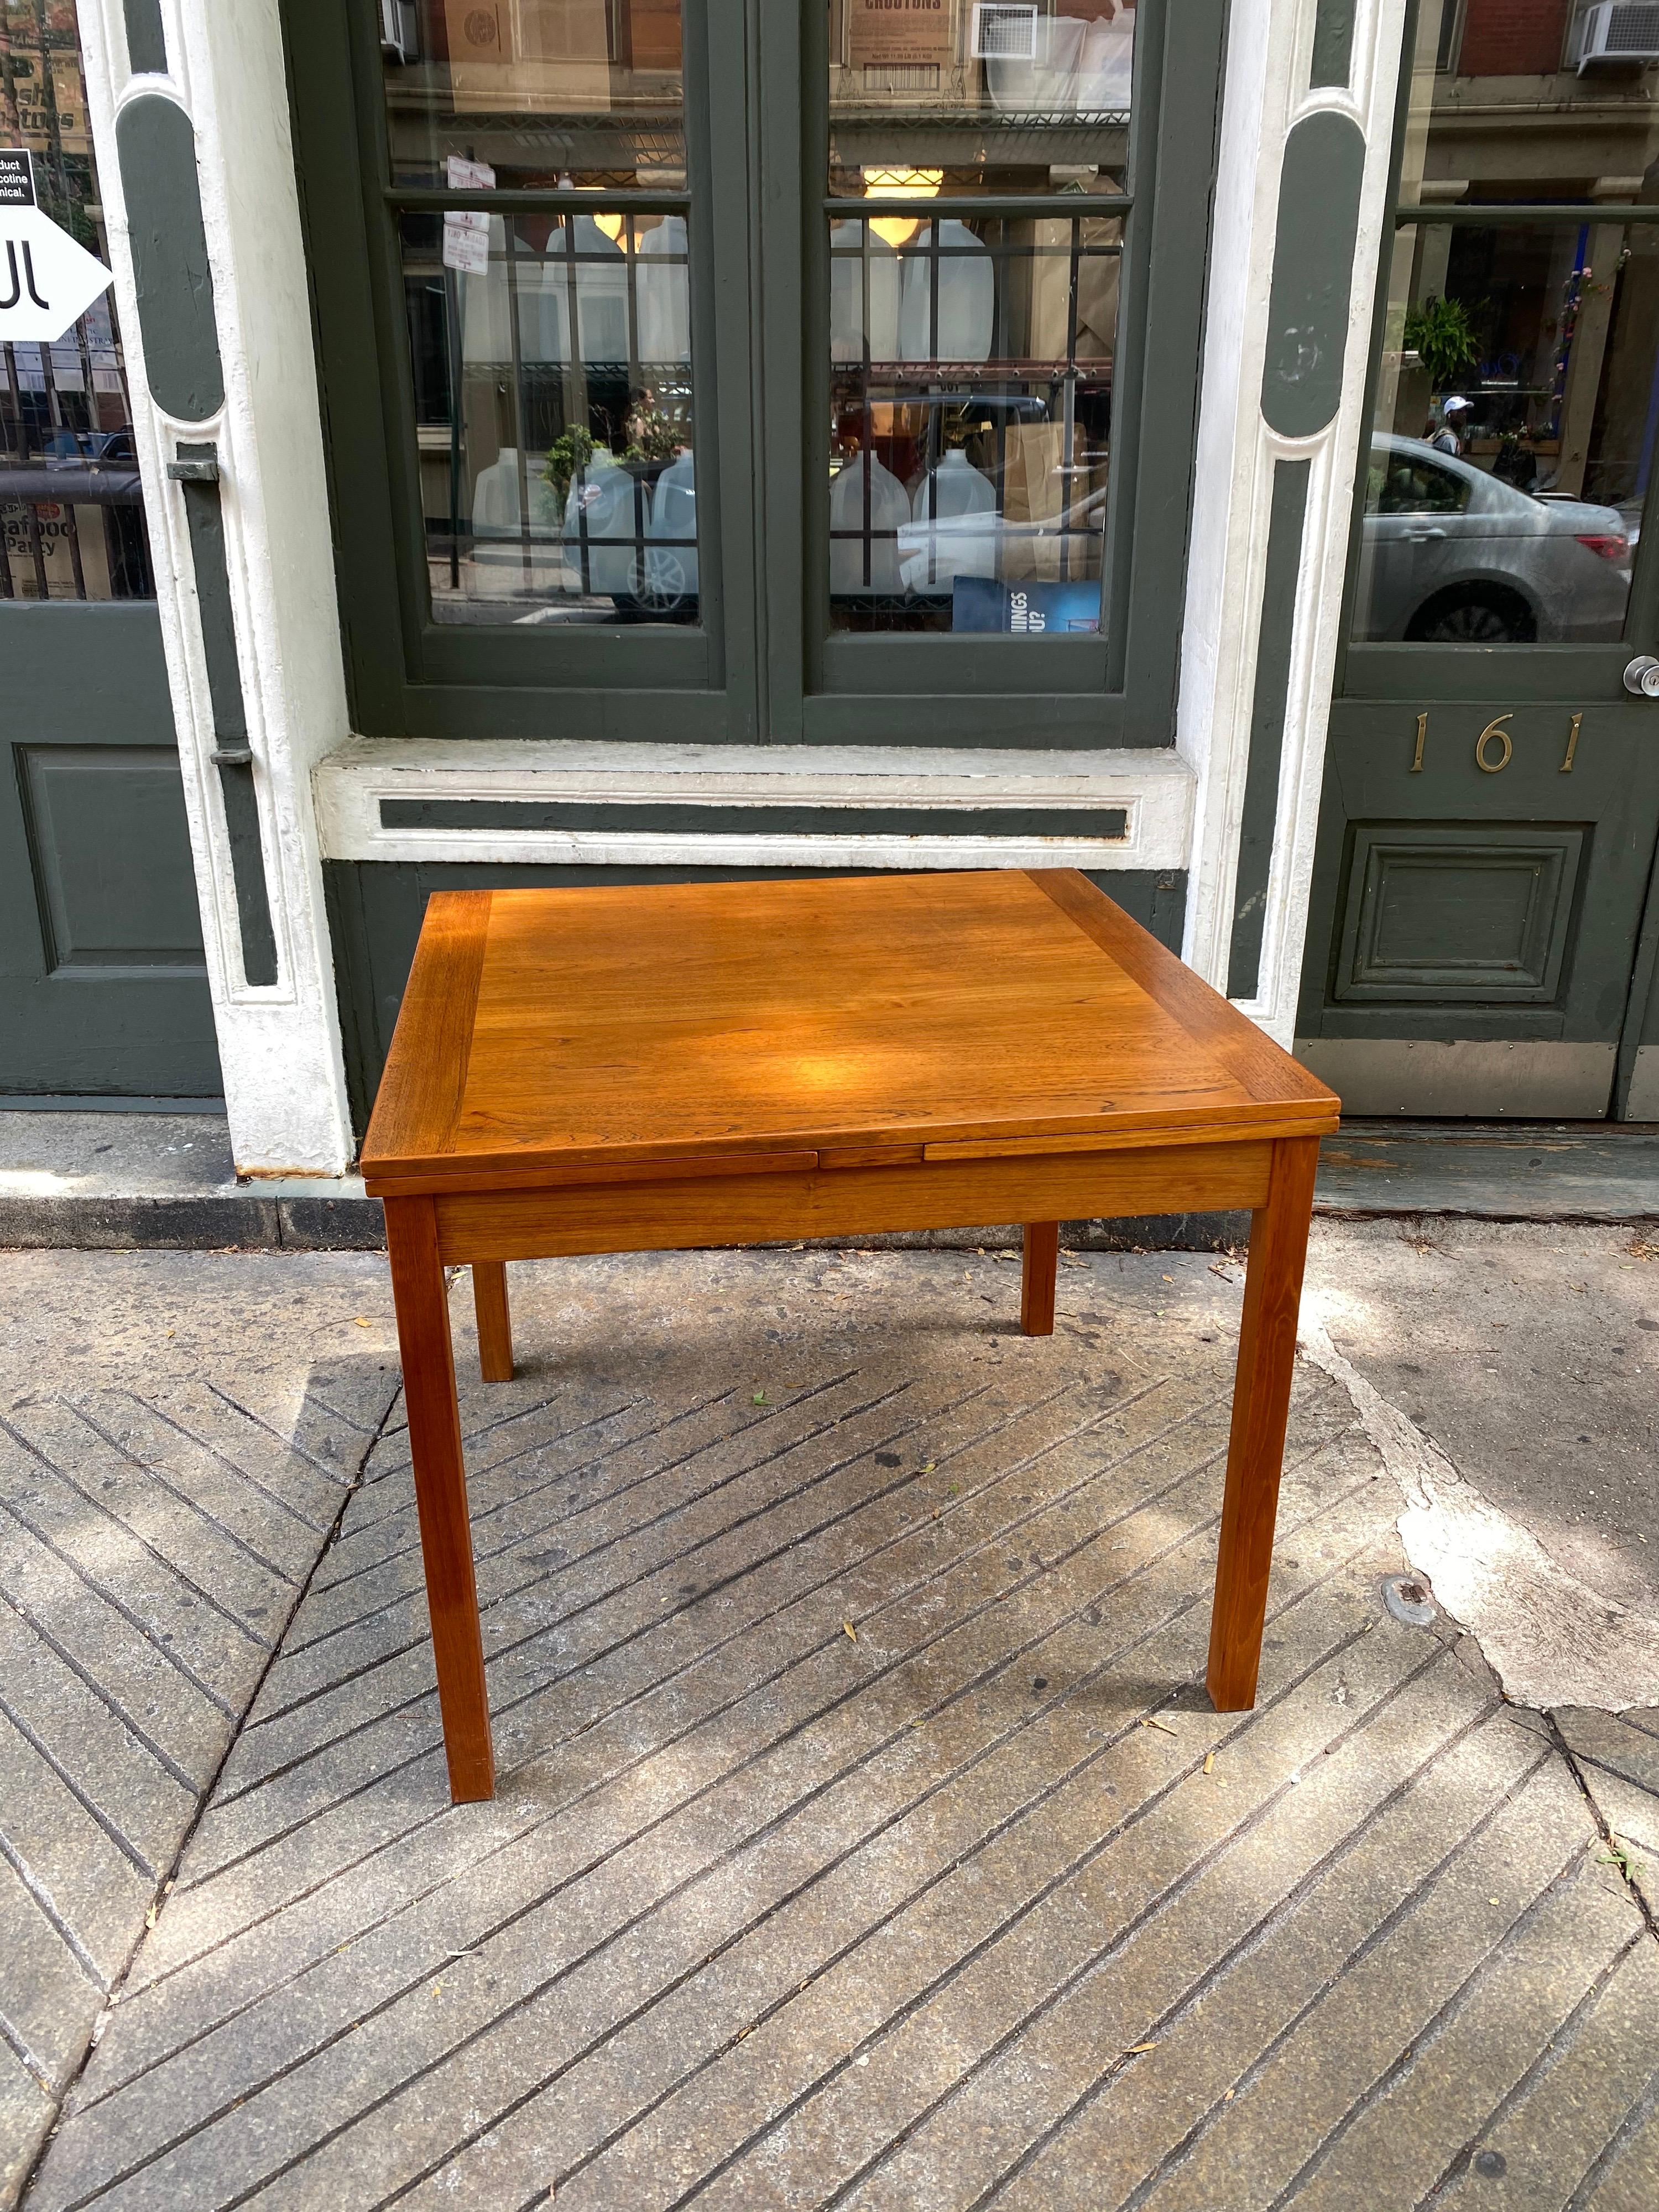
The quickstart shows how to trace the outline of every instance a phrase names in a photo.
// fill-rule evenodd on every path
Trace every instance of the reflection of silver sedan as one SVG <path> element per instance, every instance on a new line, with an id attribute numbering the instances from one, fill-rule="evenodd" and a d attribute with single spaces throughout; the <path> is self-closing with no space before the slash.
<path id="1" fill-rule="evenodd" d="M 1413 439 L 1380 435 L 1372 443 L 1356 599 L 1355 635 L 1360 638 L 1468 643 L 1613 641 L 1621 635 L 1631 581 L 1631 550 L 1624 520 L 1616 509 L 1562 498 L 1536 499 L 1471 464 Z"/>
<path id="2" fill-rule="evenodd" d="M 1062 568 L 1074 579 L 1097 575 L 1108 494 L 1102 489 L 1089 493 L 1062 513 L 1035 522 L 1011 522 L 994 511 L 918 519 L 899 527 L 896 535 L 901 578 L 905 589 L 922 594 L 951 592 L 956 577 L 1060 576 Z"/>

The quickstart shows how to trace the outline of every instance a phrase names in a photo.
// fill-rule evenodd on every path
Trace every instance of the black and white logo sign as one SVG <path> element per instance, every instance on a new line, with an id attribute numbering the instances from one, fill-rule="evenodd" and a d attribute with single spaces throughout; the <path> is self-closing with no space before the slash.
<path id="1" fill-rule="evenodd" d="M 35 203 L 31 155 L 26 150 L 0 150 L 0 207 L 33 206 Z"/>
<path id="2" fill-rule="evenodd" d="M 27 149 L 0 149 L 0 341 L 54 342 L 64 336 L 112 281 L 111 272 L 37 205 L 31 156 Z"/>

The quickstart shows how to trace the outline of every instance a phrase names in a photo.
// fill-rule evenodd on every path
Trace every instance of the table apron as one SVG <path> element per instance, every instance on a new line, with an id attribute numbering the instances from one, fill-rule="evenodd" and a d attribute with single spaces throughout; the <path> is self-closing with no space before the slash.
<path id="1" fill-rule="evenodd" d="M 922 1165 L 732 1176 L 712 1179 L 461 1193 L 434 1196 L 441 1256 L 447 1262 L 720 1246 L 917 1230 L 1259 1208 L 1267 1200 L 1273 1145 L 1259 1139 L 1127 1151 L 938 1162 Z"/>

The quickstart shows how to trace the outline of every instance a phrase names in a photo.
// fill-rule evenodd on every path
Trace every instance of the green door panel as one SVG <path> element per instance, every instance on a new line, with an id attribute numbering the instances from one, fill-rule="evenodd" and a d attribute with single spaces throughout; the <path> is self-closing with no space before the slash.
<path id="1" fill-rule="evenodd" d="M 1640 704 L 1518 704 L 1487 700 L 1339 701 L 1333 705 L 1298 1035 L 1309 1061 L 1340 1089 L 1350 1112 L 1607 1115 L 1659 825 L 1659 716 Z"/>
<path id="2" fill-rule="evenodd" d="M 176 747 L 156 610 L 153 605 L 50 605 L 0 609 L 0 641 L 9 685 L 3 776 L 0 776 L 0 1094 L 207 1097 L 219 1094 L 221 1081 Z"/>
<path id="3" fill-rule="evenodd" d="M 1534 831 L 1489 823 L 1455 826 L 1361 823 L 1353 824 L 1350 855 L 1340 889 L 1343 912 L 1330 987 L 1333 1002 L 1444 1006 L 1556 1003 L 1587 836 L 1579 824 Z"/>
<path id="4" fill-rule="evenodd" d="M 0 641 L 5 714 L 0 725 L 0 1097 L 46 1103 L 72 1097 L 210 1099 L 222 1088 L 118 316 L 108 294 L 49 346 L 0 342 Z M 152 94 L 126 106 L 119 125 L 148 366 L 157 393 L 177 412 L 210 414 L 223 398 L 189 118 L 171 100 Z M 109 258 L 99 179 L 86 136 L 76 0 L 56 0 L 52 8 L 8 8 L 4 73 L 13 145 L 26 144 L 49 212 L 106 263 Z M 156 0 L 125 0 L 127 55 L 137 73 L 167 70 L 166 35 Z M 66 88 L 75 88 L 75 116 L 62 111 Z"/>
<path id="5" fill-rule="evenodd" d="M 204 422 L 224 404 L 224 382 L 215 318 L 212 271 L 205 238 L 191 119 L 174 99 L 160 94 L 144 94 L 122 106 L 116 127 L 148 380 L 158 404 L 179 422 Z"/>
<path id="6" fill-rule="evenodd" d="M 1262 416 L 1274 431 L 1287 438 L 1311 435 L 1332 420 L 1340 403 L 1365 151 L 1364 137 L 1351 117 L 1322 109 L 1297 122 L 1287 137 L 1283 155 L 1261 393 Z"/>
<path id="7" fill-rule="evenodd" d="M 204 972 L 204 958 L 177 754 L 172 747 L 31 744 L 13 747 L 21 768 L 24 816 L 49 966 L 53 975 L 85 977 L 106 969 Z"/>

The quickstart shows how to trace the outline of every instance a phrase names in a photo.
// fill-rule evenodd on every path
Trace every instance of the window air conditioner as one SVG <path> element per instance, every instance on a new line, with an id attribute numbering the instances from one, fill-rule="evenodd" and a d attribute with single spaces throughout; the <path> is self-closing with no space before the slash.
<path id="1" fill-rule="evenodd" d="M 975 0 L 970 50 L 974 58 L 1032 61 L 1037 59 L 1037 7 L 1033 0 L 1028 4 L 1010 4 L 1007 0 Z"/>
<path id="2" fill-rule="evenodd" d="M 1598 0 L 1578 17 L 1574 40 L 1574 53 L 1579 75 L 1595 64 L 1640 64 L 1659 61 L 1659 4 L 1649 4 L 1647 0 Z"/>
<path id="3" fill-rule="evenodd" d="M 383 52 L 405 64 L 418 58 L 418 33 L 416 0 L 380 0 L 380 43 Z"/>

